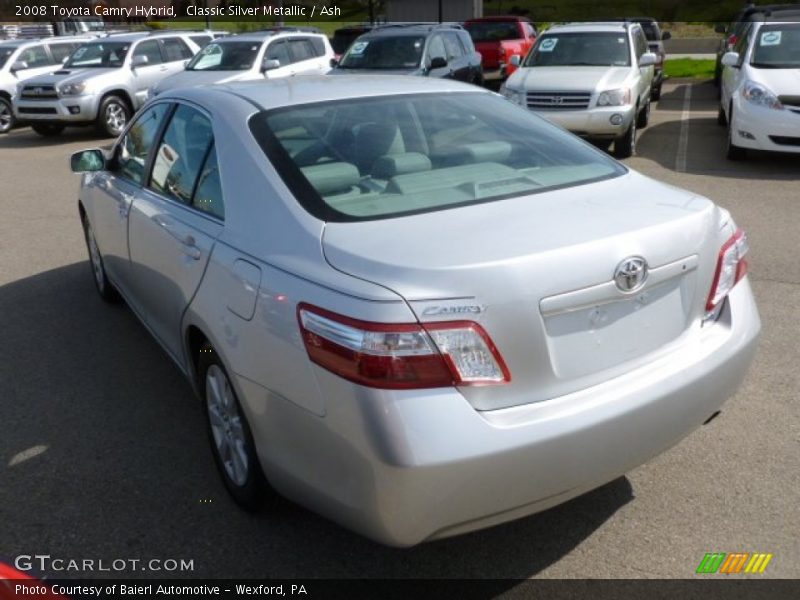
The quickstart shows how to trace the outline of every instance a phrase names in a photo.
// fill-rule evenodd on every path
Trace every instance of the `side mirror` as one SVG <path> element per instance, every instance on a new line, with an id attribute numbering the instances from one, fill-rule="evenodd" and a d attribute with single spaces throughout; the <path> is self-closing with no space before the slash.
<path id="1" fill-rule="evenodd" d="M 714 32 L 723 34 L 726 33 L 726 26 L 723 24 L 717 24 L 714 29 Z"/>
<path id="2" fill-rule="evenodd" d="M 331 58 L 330 60 L 330 64 L 331 68 L 334 68 L 338 66 L 339 64 L 339 60 L 336 58 Z"/>
<path id="3" fill-rule="evenodd" d="M 731 67 L 738 68 L 739 64 L 739 53 L 730 51 L 732 52 L 727 52 L 722 56 L 721 61 L 722 65 Z"/>
<path id="4" fill-rule="evenodd" d="M 106 162 L 105 157 L 102 151 L 98 149 L 90 149 L 77 152 L 72 154 L 70 160 L 70 167 L 73 173 L 77 173 L 94 172 L 104 170 L 106 166 Z"/>
<path id="5" fill-rule="evenodd" d="M 672 38 L 671 32 L 667 31 L 666 31 L 662 33 L 662 41 L 664 41 L 668 40 Z"/>
<path id="6" fill-rule="evenodd" d="M 141 55 L 136 55 L 132 57 L 131 63 L 131 67 L 134 68 L 145 66 L 149 64 L 149 60 L 147 56 Z"/>
<path id="7" fill-rule="evenodd" d="M 642 55 L 639 60 L 639 67 L 645 67 L 655 65 L 657 61 L 657 58 L 655 54 L 650 52 L 647 52 Z"/>
<path id="8" fill-rule="evenodd" d="M 28 69 L 28 65 L 26 61 L 24 61 L 20 60 L 15 62 L 11 65 L 10 70 L 13 73 L 17 71 Z"/>
<path id="9" fill-rule="evenodd" d="M 281 67 L 280 61 L 276 59 L 265 59 L 262 64 L 261 69 L 262 73 L 267 71 L 276 69 Z"/>
<path id="10" fill-rule="evenodd" d="M 436 56 L 438 57 L 434 57 L 430 60 L 429 69 L 436 69 L 446 67 L 448 63 L 445 57 L 440 56 Z"/>
<path id="11" fill-rule="evenodd" d="M 509 64 L 515 67 L 519 67 L 521 63 L 521 59 L 520 55 L 515 54 L 511 56 L 509 60 Z"/>

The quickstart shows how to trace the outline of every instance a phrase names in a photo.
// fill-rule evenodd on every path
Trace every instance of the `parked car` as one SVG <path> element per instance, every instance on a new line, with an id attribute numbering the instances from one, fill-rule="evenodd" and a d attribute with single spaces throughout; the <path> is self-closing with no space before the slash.
<path id="1" fill-rule="evenodd" d="M 178 87 L 239 81 L 271 79 L 295 75 L 324 74 L 330 70 L 334 54 L 327 37 L 323 34 L 281 29 L 227 37 L 206 45 L 187 65 L 185 69 L 164 79 L 150 90 L 155 95 L 169 89 Z"/>
<path id="2" fill-rule="evenodd" d="M 44 40 L 17 40 L 0 42 L 0 134 L 6 133 L 14 127 L 16 120 L 13 112 L 12 99 L 19 83 L 40 75 L 52 72 L 60 67 L 69 54 L 88 39 L 79 37 L 62 37 Z"/>
<path id="3" fill-rule="evenodd" d="M 741 32 L 733 51 L 726 53 L 722 59 L 723 68 L 718 123 L 728 126 L 727 155 L 732 161 L 745 158 L 748 150 L 763 150 L 779 152 L 800 153 L 800 36 L 800 9 L 795 16 L 783 15 L 786 21 L 775 20 L 752 22 Z"/>
<path id="4" fill-rule="evenodd" d="M 471 38 L 460 25 L 450 24 L 437 25 L 427 24 L 395 24 L 378 27 L 371 32 L 361 36 L 351 45 L 336 67 L 331 71 L 331 75 L 356 74 L 402 74 L 454 79 L 479 85 L 483 85 L 483 75 L 480 55 L 475 49 Z"/>
<path id="5" fill-rule="evenodd" d="M 656 56 L 656 62 L 654 66 L 654 75 L 651 94 L 651 99 L 655 101 L 660 99 L 664 78 L 664 64 L 666 57 L 666 53 L 664 45 L 664 41 L 671 39 L 671 33 L 667 31 L 662 31 L 659 24 L 655 19 L 648 17 L 631 17 L 627 19 L 632 22 L 636 22 L 641 25 L 648 43 L 649 51 Z"/>
<path id="6" fill-rule="evenodd" d="M 739 11 L 733 21 L 728 25 L 717 25 L 716 32 L 724 34 L 717 51 L 714 82 L 719 86 L 723 66 L 721 61 L 724 54 L 733 50 L 741 35 L 751 22 L 761 20 L 768 16 L 778 17 L 779 13 L 786 11 L 795 12 L 800 8 L 800 0 L 795 0 L 794 2 L 785 4 L 759 5 L 748 3 Z"/>
<path id="7" fill-rule="evenodd" d="M 615 155 L 623 159 L 634 154 L 637 130 L 648 126 L 656 56 L 650 52 L 641 26 L 637 23 L 579 23 L 553 27 L 540 36 L 533 50 L 501 89 L 501 93 L 514 102 L 540 113 L 565 128 L 606 148 L 613 142 Z"/>
<path id="8" fill-rule="evenodd" d="M 34 131 L 44 136 L 59 135 L 67 125 L 84 125 L 93 124 L 100 134 L 115 137 L 121 133 L 131 116 L 146 100 L 148 89 L 173 73 L 183 70 L 185 64 L 200 49 L 187 32 L 146 32 L 111 35 L 82 45 L 69 58 L 62 69 L 51 74 L 31 78 L 18 87 L 18 92 L 13 102 L 16 117 L 30 121 Z"/>
<path id="9" fill-rule="evenodd" d="M 746 273 L 747 239 L 727 212 L 695 194 L 643 177 L 556 126 L 486 90 L 456 82 L 404 77 L 321 76 L 188 88 L 163 93 L 146 105 L 108 153 L 93 149 L 72 155 L 72 169 L 84 173 L 77 206 L 89 250 L 92 276 L 102 299 L 123 297 L 195 387 L 207 413 L 210 443 L 222 478 L 233 497 L 246 508 L 261 508 L 271 489 L 375 540 L 401 547 L 453 535 L 538 512 L 610 481 L 668 448 L 715 414 L 742 381 L 755 352 L 760 322 Z"/>
<path id="10" fill-rule="evenodd" d="M 509 62 L 512 55 L 517 55 L 524 58 L 533 46 L 538 34 L 535 26 L 527 17 L 513 16 L 492 16 L 467 20 L 464 25 L 475 45 L 476 50 L 481 54 L 484 79 L 488 82 L 505 80 L 517 68 Z"/>

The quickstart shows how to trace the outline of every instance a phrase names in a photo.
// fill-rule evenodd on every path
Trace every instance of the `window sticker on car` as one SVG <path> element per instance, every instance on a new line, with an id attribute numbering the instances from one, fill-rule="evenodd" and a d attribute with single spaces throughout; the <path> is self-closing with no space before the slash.
<path id="1" fill-rule="evenodd" d="M 542 41 L 539 47 L 539 52 L 552 52 L 556 46 L 559 38 L 547 38 Z"/>
<path id="2" fill-rule="evenodd" d="M 765 32 L 761 34 L 760 41 L 760 46 L 771 46 L 780 45 L 782 37 L 782 31 L 771 31 L 769 32 Z"/>
<path id="3" fill-rule="evenodd" d="M 367 47 L 370 42 L 364 41 L 354 43 L 350 51 L 350 54 L 359 55 L 363 54 Z"/>

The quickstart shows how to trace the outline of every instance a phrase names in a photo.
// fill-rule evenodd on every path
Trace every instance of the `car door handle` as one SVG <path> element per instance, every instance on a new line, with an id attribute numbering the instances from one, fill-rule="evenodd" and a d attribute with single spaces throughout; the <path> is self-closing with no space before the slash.
<path id="1" fill-rule="evenodd" d="M 179 243 L 181 251 L 194 260 L 200 260 L 202 253 L 200 249 L 196 244 L 196 240 L 192 234 L 185 234 L 177 230 L 171 220 L 159 215 L 152 216 L 153 221 Z"/>

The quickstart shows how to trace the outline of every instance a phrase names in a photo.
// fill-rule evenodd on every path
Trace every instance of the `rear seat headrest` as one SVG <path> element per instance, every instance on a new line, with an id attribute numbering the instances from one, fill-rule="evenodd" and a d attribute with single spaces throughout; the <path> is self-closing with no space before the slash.
<path id="1" fill-rule="evenodd" d="M 383 156 L 376 160 L 372 167 L 371 172 L 372 177 L 380 179 L 390 179 L 397 175 L 431 170 L 432 166 L 430 159 L 423 154 L 415 152 L 408 152 L 399 154 L 387 155 Z"/>
<path id="2" fill-rule="evenodd" d="M 358 169 L 354 164 L 342 162 L 334 162 L 325 164 L 313 165 L 301 168 L 301 172 L 320 195 L 326 195 L 339 192 L 345 192 L 350 190 L 354 186 L 358 184 L 360 177 Z"/>

